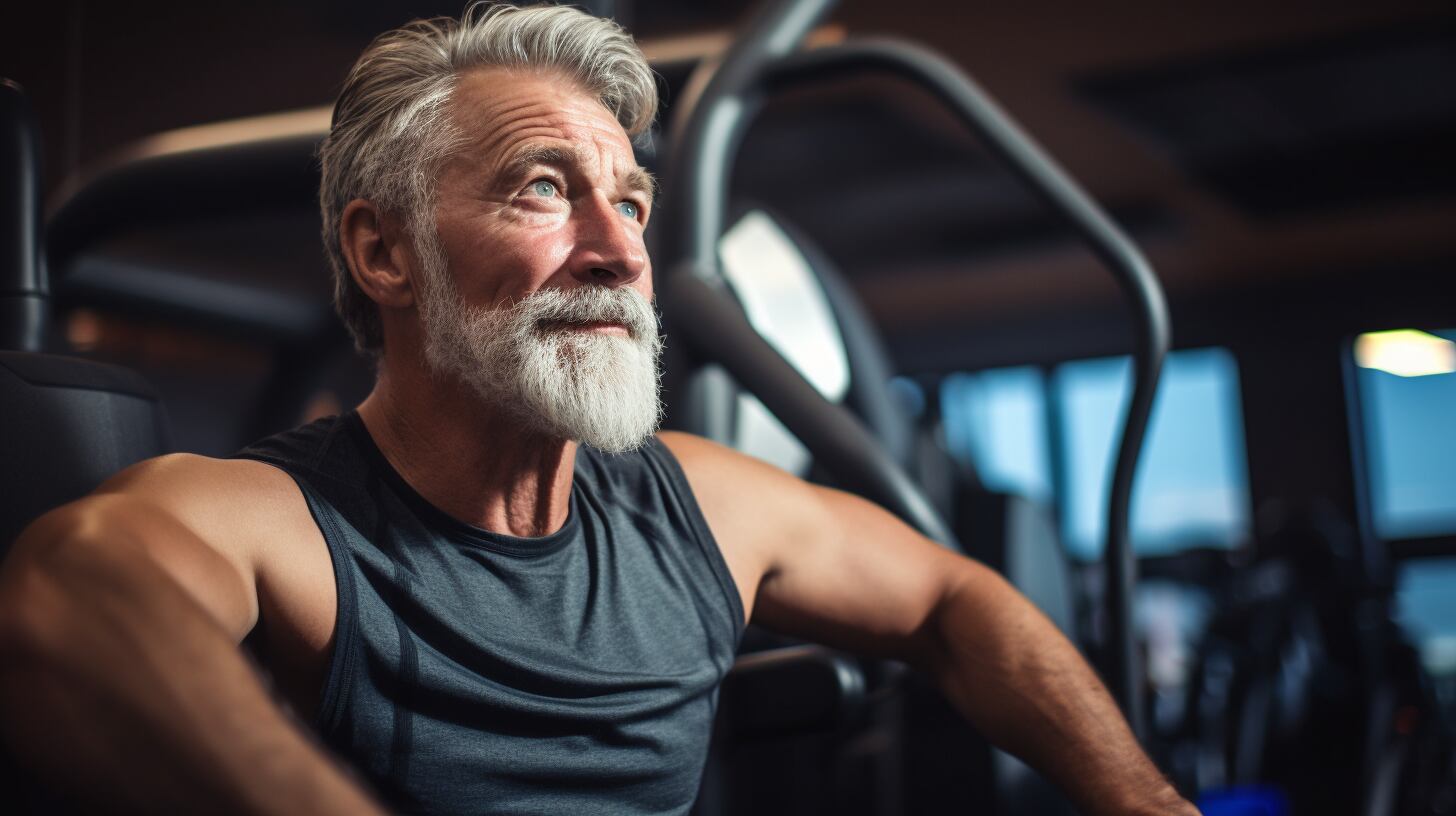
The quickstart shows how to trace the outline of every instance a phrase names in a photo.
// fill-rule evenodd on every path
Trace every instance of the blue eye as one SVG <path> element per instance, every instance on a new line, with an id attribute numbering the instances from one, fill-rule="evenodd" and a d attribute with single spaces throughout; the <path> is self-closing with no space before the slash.
<path id="1" fill-rule="evenodd" d="M 558 191 L 556 185 L 551 181 L 544 179 L 540 179 L 531 183 L 528 188 L 534 195 L 545 197 L 555 197 Z"/>
<path id="2" fill-rule="evenodd" d="M 638 219 L 640 212 L 640 208 L 635 202 L 629 201 L 623 201 L 616 205 L 617 210 L 623 215 L 634 220 Z"/>

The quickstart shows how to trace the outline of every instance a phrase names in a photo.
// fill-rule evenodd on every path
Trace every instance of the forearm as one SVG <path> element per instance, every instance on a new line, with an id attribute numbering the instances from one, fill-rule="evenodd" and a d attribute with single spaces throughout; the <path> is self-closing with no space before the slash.
<path id="1" fill-rule="evenodd" d="M 940 684 L 959 709 L 997 745 L 1019 756 L 1051 778 L 1088 814 L 1193 814 L 1197 811 L 1176 793 L 1138 745 L 1114 701 L 1071 643 L 1035 608 L 995 574 L 980 567 L 948 597 L 937 615 L 938 643 L 933 669 Z"/>
<path id="2" fill-rule="evenodd" d="M 142 812 L 319 813 L 377 813 L 377 808 L 272 702 L 255 672 L 226 631 L 168 574 L 131 541 L 67 541 L 65 525 L 43 524 L 24 535 L 0 578 L 0 720 L 11 751 L 43 779 L 64 784 L 64 791 L 114 810 Z"/>

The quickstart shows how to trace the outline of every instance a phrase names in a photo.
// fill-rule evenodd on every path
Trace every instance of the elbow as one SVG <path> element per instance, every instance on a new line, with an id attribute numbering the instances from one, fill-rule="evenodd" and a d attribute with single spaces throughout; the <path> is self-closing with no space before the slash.
<path id="1" fill-rule="evenodd" d="M 962 696 L 972 676 L 980 683 L 992 682 L 1005 674 L 1029 671 L 1035 667 L 1023 664 L 1037 650 L 1027 648 L 1043 641 L 1046 637 L 1040 614 L 999 574 L 979 563 L 968 560 L 947 581 L 945 589 L 928 620 L 922 640 L 922 666 L 949 695 Z"/>
<path id="2" fill-rule="evenodd" d="M 978 566 L 968 561 L 965 568 L 949 572 L 936 600 L 914 639 L 914 658 L 908 661 L 913 667 L 928 675 L 944 690 L 958 670 L 958 654 L 965 647 L 968 605 L 975 602 L 974 576 L 969 574 L 969 567 Z"/>

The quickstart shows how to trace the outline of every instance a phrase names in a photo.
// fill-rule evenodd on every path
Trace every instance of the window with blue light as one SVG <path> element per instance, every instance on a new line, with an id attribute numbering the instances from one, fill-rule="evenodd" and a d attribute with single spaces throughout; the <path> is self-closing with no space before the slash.
<path id="1" fill-rule="evenodd" d="M 1061 513 L 1064 540 L 1071 555 L 1088 561 L 1101 556 L 1114 444 L 1130 393 L 1130 362 L 1127 357 L 1069 362 L 1057 367 L 1050 377 L 1034 365 L 949 375 L 941 383 L 941 402 L 946 444 L 952 454 L 970 463 L 988 488 L 1056 503 Z M 1165 554 L 1191 546 L 1235 548 L 1250 537 L 1250 504 L 1237 367 L 1231 355 L 1223 348 L 1173 352 L 1167 359 L 1134 492 L 1132 530 L 1134 549 L 1145 555 Z"/>
<path id="2" fill-rule="evenodd" d="M 985 486 L 996 491 L 1018 494 L 1049 502 L 1053 494 L 1047 442 L 1046 406 L 1044 376 L 1038 368 L 1027 366 L 947 376 L 941 384 L 942 416 L 947 447 L 953 455 L 972 466 Z"/>
<path id="3" fill-rule="evenodd" d="M 1362 335 L 1355 343 L 1355 375 L 1362 421 L 1365 475 L 1372 529 L 1383 539 L 1400 539 L 1456 533 L 1456 330 L 1431 333 L 1406 330 Z"/>
<path id="4" fill-rule="evenodd" d="M 1396 611 L 1399 622 L 1416 642 L 1428 647 L 1426 658 L 1439 658 L 1443 675 L 1456 676 L 1456 590 L 1456 557 L 1403 561 L 1398 574 L 1396 597 Z"/>
<path id="5" fill-rule="evenodd" d="M 1135 550 L 1142 555 L 1164 554 L 1191 547 L 1236 547 L 1250 535 L 1250 503 L 1237 368 L 1232 356 L 1222 348 L 1175 352 L 1167 358 L 1135 484 L 1132 505 L 1131 534 Z M 1099 558 L 1105 541 L 1105 524 L 1114 448 L 1131 390 L 1131 361 L 1126 357 L 1066 363 L 1055 371 L 1051 390 L 1057 403 L 1065 493 L 1061 500 L 1063 535 L 1070 554 L 1083 559 Z"/>
<path id="6" fill-rule="evenodd" d="M 1437 701 L 1449 726 L 1456 727 L 1456 557 L 1408 560 L 1401 564 L 1397 577 L 1395 610 L 1397 620 L 1419 652 L 1423 666 L 1430 676 Z"/>

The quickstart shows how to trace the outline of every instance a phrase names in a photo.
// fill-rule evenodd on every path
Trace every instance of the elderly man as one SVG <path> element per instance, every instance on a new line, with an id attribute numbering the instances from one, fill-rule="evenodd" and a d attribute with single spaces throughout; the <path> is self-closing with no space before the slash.
<path id="1" fill-rule="evenodd" d="M 0 583 L 5 736 L 54 783 L 91 802 L 164 812 L 373 813 L 379 805 L 426 813 L 684 813 L 696 796 L 716 695 L 746 622 L 909 662 L 933 674 L 970 721 L 1060 782 L 1089 813 L 1192 813 L 1141 753 L 1108 695 L 1060 633 L 991 571 L 931 544 L 880 509 L 688 435 L 654 432 L 659 418 L 653 279 L 643 240 L 654 188 L 628 142 L 655 117 L 655 83 L 638 49 L 617 26 L 567 8 L 500 8 L 468 12 L 464 21 L 417 22 L 376 39 L 349 74 L 324 146 L 321 203 L 339 310 L 362 349 L 378 356 L 377 385 L 358 410 L 270 438 L 225 461 L 178 454 L 131 467 L 87 498 L 46 515 L 21 537 Z M 237 646 L 251 638 L 276 687 L 270 693 Z M 313 737 L 286 711 L 312 716 Z"/>

